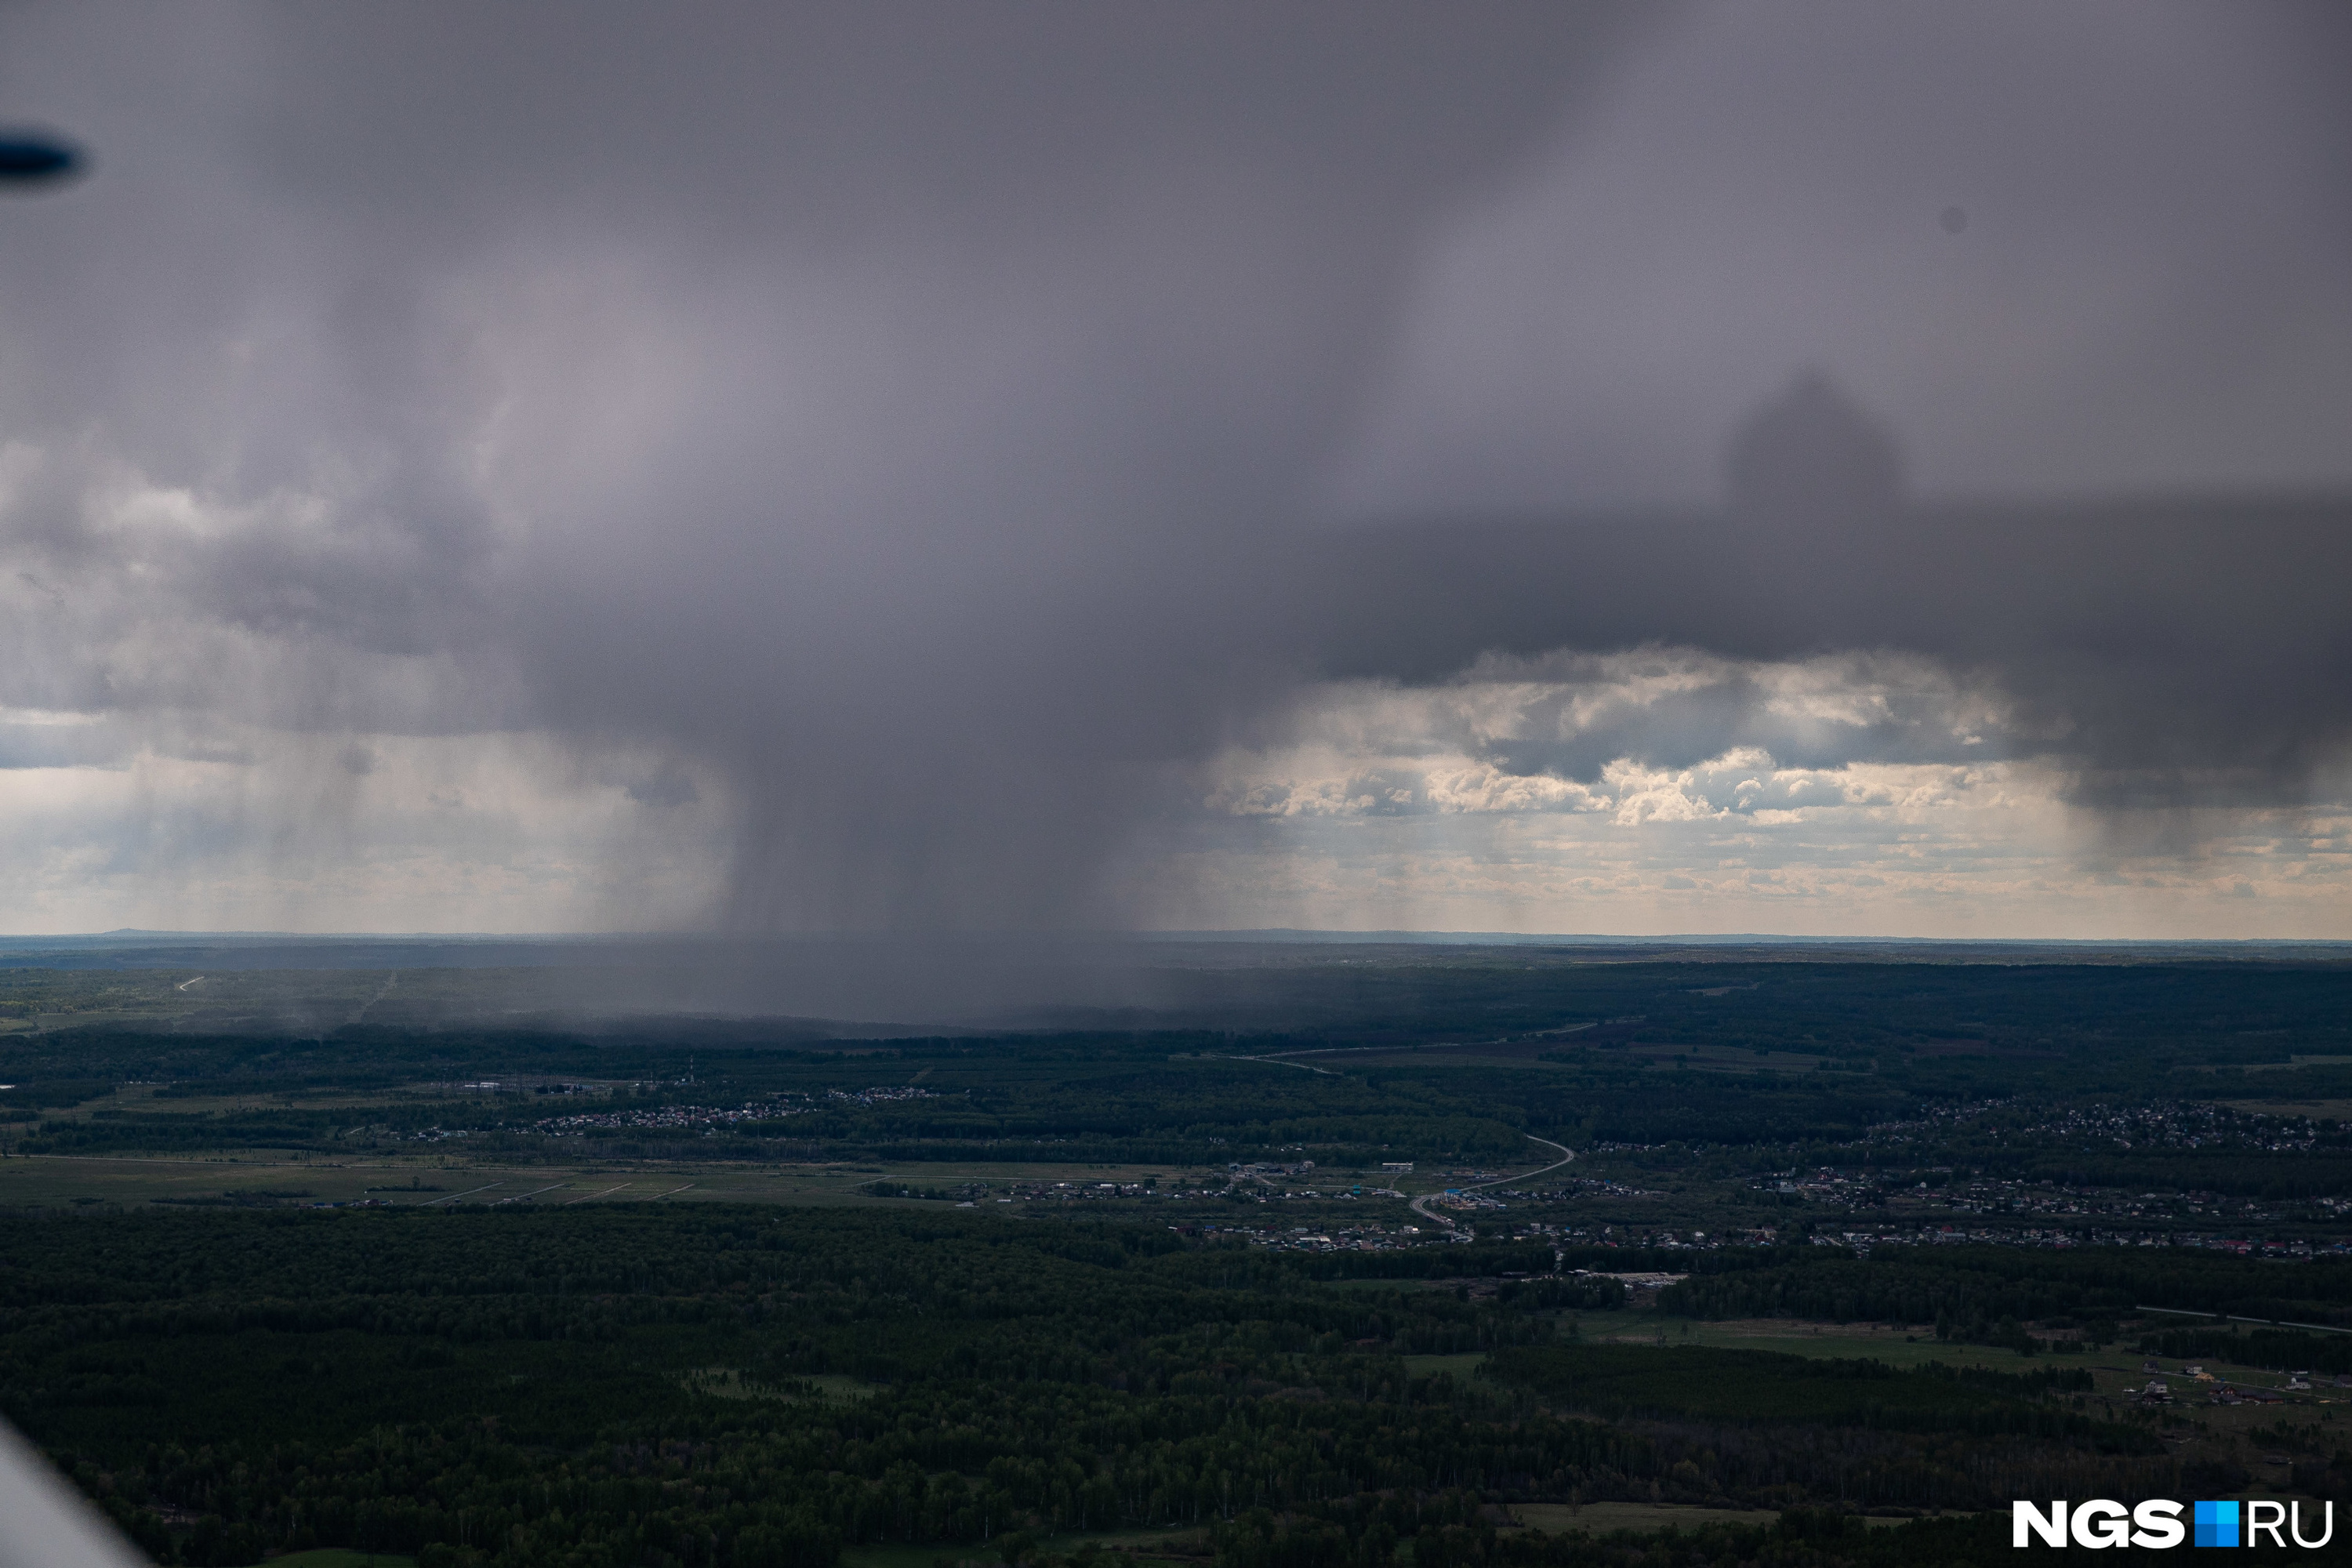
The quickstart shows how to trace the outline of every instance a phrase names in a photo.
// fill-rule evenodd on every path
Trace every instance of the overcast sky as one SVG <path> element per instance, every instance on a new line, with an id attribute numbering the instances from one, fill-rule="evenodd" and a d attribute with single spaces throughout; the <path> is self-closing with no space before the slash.
<path id="1" fill-rule="evenodd" d="M 91 150 L 88 179 L 0 210 L 0 927 L 343 930 L 1379 928 L 2352 937 L 2352 24 L 2327 4 L 1110 4 L 105 5 L 0 9 L 0 119 L 59 127 Z"/>

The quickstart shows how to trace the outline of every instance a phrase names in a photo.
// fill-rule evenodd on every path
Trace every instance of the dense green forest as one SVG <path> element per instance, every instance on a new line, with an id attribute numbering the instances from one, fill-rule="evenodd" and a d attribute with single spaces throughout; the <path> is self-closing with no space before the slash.
<path id="1" fill-rule="evenodd" d="M 1139 1226 L 889 1212 L 590 1209 L 548 1212 L 470 1210 L 47 1215 L 0 1222 L 0 1402 L 159 1556 L 223 1565 L 322 1542 L 452 1561 L 828 1564 L 843 1543 L 914 1540 L 998 1555 L 1010 1537 L 1126 1526 L 1217 1527 L 1238 1562 L 1255 1510 L 1360 1562 L 1385 1562 L 1424 1530 L 1470 1530 L 1438 1550 L 1468 1552 L 1485 1502 L 1620 1499 L 1733 1506 L 1990 1508 L 2058 1476 L 2083 1496 L 2224 1489 L 2242 1478 L 2183 1468 L 2147 1430 L 2079 1407 L 2084 1377 L 2062 1367 L 2019 1375 L 1730 1351 L 1582 1344 L 1575 1316 L 1528 1293 L 1469 1301 L 1419 1282 L 1327 1281 L 1312 1260 L 1188 1241 Z M 1485 1376 L 1415 1371 L 1411 1356 L 1491 1351 Z M 1464 1268 L 1519 1260 L 1454 1247 Z"/>

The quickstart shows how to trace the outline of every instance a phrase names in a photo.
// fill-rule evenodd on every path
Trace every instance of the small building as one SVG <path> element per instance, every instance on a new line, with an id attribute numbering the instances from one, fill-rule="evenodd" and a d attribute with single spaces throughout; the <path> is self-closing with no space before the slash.
<path id="1" fill-rule="evenodd" d="M 1382 1172 L 1392 1173 L 1410 1173 L 1415 1169 L 1412 1162 L 1384 1162 L 1381 1166 Z"/>
<path id="2" fill-rule="evenodd" d="M 2168 1384 L 2159 1379 L 2150 1379 L 2137 1395 L 2143 1404 L 2169 1404 L 2171 1400 L 2171 1392 Z"/>

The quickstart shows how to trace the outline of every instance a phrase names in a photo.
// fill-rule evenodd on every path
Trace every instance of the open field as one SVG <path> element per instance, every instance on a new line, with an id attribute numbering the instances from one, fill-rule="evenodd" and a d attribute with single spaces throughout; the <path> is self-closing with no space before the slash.
<path id="1" fill-rule="evenodd" d="M 1646 1059 L 1652 1071 L 1685 1066 L 1692 1069 L 1739 1075 L 1764 1073 L 1810 1073 L 1821 1068 L 1823 1058 L 1815 1054 L 1716 1045 L 1656 1044 L 1632 1047 L 1625 1054 L 1638 1059 Z"/>
<path id="2" fill-rule="evenodd" d="M 346 1203 L 371 1200 L 394 1206 L 520 1203 L 542 1206 L 583 1202 L 704 1201 L 945 1207 L 939 1200 L 870 1197 L 858 1189 L 882 1180 L 950 1188 L 961 1183 L 1139 1183 L 1149 1176 L 1172 1181 L 1171 1167 L 1093 1164 L 742 1164 L 637 1162 L 620 1164 L 503 1164 L 431 1155 L 373 1162 L 288 1158 L 279 1151 L 248 1151 L 189 1156 L 45 1155 L 0 1157 L 0 1206 L 168 1204 L 222 1206 L 296 1202 Z M 1361 1200 L 1406 1211 L 1400 1200 Z M 1006 1210 L 1034 1206 L 1024 1204 L 978 1205 Z"/>
<path id="3" fill-rule="evenodd" d="M 1573 1034 L 1553 1037 L 1442 1045 L 1327 1048 L 1272 1055 L 1257 1059 L 1328 1071 L 1379 1067 L 1507 1068 L 1519 1072 L 1554 1075 L 1577 1071 L 1576 1063 L 1543 1060 L 1542 1053 L 1574 1049 L 1579 1043 Z M 1733 1046 L 1661 1043 L 1623 1047 L 1622 1057 L 1652 1071 L 1689 1069 L 1739 1076 L 1765 1074 L 1809 1075 L 1822 1067 L 1824 1058 L 1816 1054 Z"/>
<path id="4" fill-rule="evenodd" d="M 1725 1510 L 1682 1506 L 1664 1506 L 1623 1502 L 1597 1502 L 1586 1504 L 1518 1504 L 1508 1510 L 1520 1526 L 1551 1534 L 1576 1533 L 1601 1534 L 1621 1530 L 1653 1531 L 1672 1528 L 1689 1528 L 1709 1523 L 1769 1524 L 1778 1520 L 1779 1510 Z"/>
<path id="5" fill-rule="evenodd" d="M 1676 1505 L 1659 1505 L 1626 1502 L 1595 1502 L 1584 1504 L 1517 1504 L 1508 1510 L 1522 1527 L 1551 1534 L 1573 1533 L 1603 1534 L 1618 1531 L 1652 1531 L 1668 1529 L 1690 1529 L 1706 1524 L 1730 1523 L 1752 1526 L 1774 1524 L 1780 1517 L 1778 1510 L 1731 1510 Z M 1869 1518 L 1866 1522 L 1874 1527 L 1893 1526 L 1906 1521 L 1898 1518 Z"/>
<path id="6" fill-rule="evenodd" d="M 508 1163 L 452 1153 L 444 1152 L 346 1160 L 251 1148 L 178 1155 L 0 1154 L 0 1206 L 158 1203 L 189 1205 L 377 1202 L 394 1206 L 463 1203 L 556 1205 L 577 1202 L 698 1201 L 950 1206 L 935 1198 L 881 1198 L 858 1190 L 868 1184 L 894 1182 L 934 1190 L 986 1183 L 994 1192 L 982 1205 L 1008 1212 L 1037 1206 L 1034 1201 L 1001 1202 L 1012 1184 L 1138 1184 L 1155 1180 L 1161 1189 L 1225 1186 L 1225 1172 L 1189 1172 L 1168 1163 L 937 1162 L 851 1163 L 746 1163 L 649 1160 Z M 1404 1199 L 1347 1193 L 1371 1181 L 1336 1172 L 1327 1176 L 1276 1178 L 1276 1192 L 1317 1193 L 1336 1205 L 1364 1205 L 1366 1223 L 1412 1223 Z M 1223 1213 L 1173 1196 L 1149 1200 L 1151 1213 L 1225 1223 Z M 1398 1188 L 1408 1197 L 1441 1189 L 1447 1177 L 1433 1176 Z"/>
<path id="7" fill-rule="evenodd" d="M 784 1392 L 747 1380 L 739 1368 L 713 1367 L 692 1369 L 678 1381 L 689 1392 L 726 1399 L 803 1404 L 863 1400 L 873 1396 L 884 1386 L 838 1373 L 803 1374 L 790 1380 L 807 1391 Z"/>
<path id="8" fill-rule="evenodd" d="M 1648 1345 L 1664 1342 L 1774 1352 L 1821 1359 L 1871 1358 L 1900 1369 L 1937 1363 L 2011 1372 L 2077 1364 L 2091 1365 L 2103 1394 L 2136 1391 L 2148 1376 L 2122 1366 L 2137 1367 L 2140 1357 L 2116 1348 L 2079 1358 L 2026 1357 L 2009 1348 L 1937 1342 L 1930 1330 L 1889 1329 L 1872 1324 L 1763 1320 L 1712 1323 L 1666 1317 L 1652 1311 L 1577 1311 L 1561 1314 L 1575 1321 L 1586 1341 Z M 1412 1355 L 1402 1358 L 1410 1373 L 1419 1377 L 1446 1371 L 1461 1380 L 1474 1376 L 1487 1357 L 1483 1352 Z M 2214 1363 L 2210 1370 L 2242 1386 L 2274 1387 L 2284 1383 L 2282 1374 Z M 1393 1288 L 1438 1288 L 1420 1280 L 1349 1282 Z M 2102 1367 L 2116 1381 L 2111 1390 Z"/>
<path id="9" fill-rule="evenodd" d="M 159 1204 L 210 1207 L 373 1201 L 393 1206 L 440 1206 L 454 1204 L 555 1205 L 575 1203 L 722 1201 L 802 1204 L 891 1204 L 904 1201 L 862 1197 L 855 1188 L 877 1177 L 869 1171 L 826 1167 L 716 1168 L 510 1166 L 419 1161 L 362 1164 L 277 1158 L 250 1152 L 184 1158 L 122 1156 L 16 1156 L 0 1160 L 0 1206 L 34 1206 Z"/>
<path id="10" fill-rule="evenodd" d="M 2285 1394 L 2279 1404 L 2215 1405 L 2210 1395 L 2223 1381 L 2240 1389 L 2284 1390 L 2285 1374 L 2212 1357 L 2195 1361 L 2213 1380 L 2204 1383 L 2187 1375 L 2179 1358 L 2158 1358 L 2158 1373 L 2143 1370 L 2144 1356 L 2124 1343 L 2076 1355 L 2022 1356 L 2012 1349 L 1937 1342 L 1929 1329 L 1773 1319 L 1696 1323 L 1641 1311 L 1574 1313 L 1585 1339 L 1636 1344 L 1685 1344 L 1768 1351 L 1820 1358 L 1867 1357 L 1901 1369 L 1934 1362 L 2015 1373 L 2044 1368 L 2081 1368 L 2092 1373 L 2093 1390 L 2074 1397 L 2077 1407 L 2093 1414 L 2159 1424 L 2178 1458 L 2243 1465 L 2261 1487 L 2283 1491 L 2294 1455 L 2352 1446 L 2352 1393 L 2323 1384 L 2312 1391 Z M 2174 1404 L 2147 1412 L 2137 1397 L 2152 1376 L 2159 1376 L 2172 1388 Z M 1657 1523 L 1577 1525 L 1579 1529 L 1660 1528 Z M 1412 1358 L 1433 1363 L 1458 1358 Z"/>
<path id="11" fill-rule="evenodd" d="M 1706 1322 L 1667 1317 L 1649 1311 L 1597 1312 L 1581 1311 L 1571 1314 L 1587 1340 L 1643 1344 L 1662 1342 L 1774 1352 L 1819 1358 L 1871 1357 L 1900 1369 L 1937 1362 L 1955 1366 L 1979 1366 L 2008 1371 L 2054 1364 L 2051 1358 L 2027 1358 L 2008 1348 L 1957 1344 L 1935 1340 L 1932 1327 L 1891 1326 L 1864 1322 L 1837 1323 L 1768 1319 Z"/>
<path id="12" fill-rule="evenodd" d="M 2176 1399 L 2186 1401 L 2203 1386 L 2183 1373 L 2179 1359 L 2160 1360 L 2158 1374 L 2142 1370 L 2143 1355 L 2123 1343 L 2075 1355 L 2023 1356 L 2011 1348 L 1937 1341 L 1929 1326 L 1901 1327 L 1864 1322 L 1833 1323 L 1782 1319 L 1695 1321 L 1646 1311 L 1571 1313 L 1586 1340 L 1639 1344 L 1685 1344 L 1767 1351 L 1820 1358 L 1869 1357 L 1900 1369 L 1934 1363 L 2012 1372 L 2051 1367 L 2084 1367 L 2092 1372 L 2098 1394 L 2114 1397 L 2137 1394 L 2152 1375 L 2161 1375 L 2173 1386 Z M 2242 1388 L 2283 1389 L 2286 1380 L 2281 1373 L 2210 1358 L 2196 1362 L 2216 1379 Z M 2288 1406 L 2216 1407 L 2216 1417 L 2233 1418 L 2242 1413 L 2269 1408 L 2274 1420 L 2279 1409 L 2352 1403 L 2352 1392 L 2325 1386 L 2296 1396 Z"/>
<path id="13" fill-rule="evenodd" d="M 1196 1563 L 1209 1555 L 1206 1539 L 1202 1531 L 1129 1531 L 1066 1532 L 1040 1538 L 1036 1550 L 1043 1553 L 1067 1555 L 1090 1543 L 1120 1553 L 1122 1568 L 1171 1568 Z M 938 1563 L 977 1563 L 995 1568 L 999 1561 L 992 1550 L 964 1545 L 913 1542 L 867 1542 L 844 1548 L 841 1568 L 937 1568 Z"/>

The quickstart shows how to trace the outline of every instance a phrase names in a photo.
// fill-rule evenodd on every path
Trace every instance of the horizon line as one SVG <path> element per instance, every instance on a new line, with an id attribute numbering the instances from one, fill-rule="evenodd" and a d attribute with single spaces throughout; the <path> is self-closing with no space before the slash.
<path id="1" fill-rule="evenodd" d="M 670 931 L 504 931 L 214 930 L 121 927 L 100 931 L 0 932 L 0 944 L 211 941 L 595 943 L 611 942 L 906 942 L 1256 941 L 1526 944 L 1543 943 L 1722 944 L 2163 947 L 2352 946 L 2352 938 L 2289 936 L 1948 936 L 1748 931 L 1676 932 L 1525 931 L 1482 930 L 1281 926 L 1263 927 L 981 931 L 933 930 L 748 932 L 712 929 Z"/>

